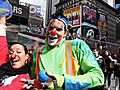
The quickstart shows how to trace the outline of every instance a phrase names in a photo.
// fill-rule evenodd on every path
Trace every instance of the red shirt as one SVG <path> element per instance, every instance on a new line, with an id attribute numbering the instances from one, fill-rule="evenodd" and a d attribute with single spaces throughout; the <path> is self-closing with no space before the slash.
<path id="1" fill-rule="evenodd" d="M 6 36 L 0 36 L 0 67 L 4 62 L 5 64 L 7 60 L 6 60 L 8 52 L 8 46 L 6 38 Z"/>
<path id="2" fill-rule="evenodd" d="M 30 79 L 29 75 L 27 74 L 21 74 L 19 75 L 15 78 L 12 80 L 11 84 L 9 84 L 5 86 L 4 85 L 0 86 L 0 90 L 25 90 L 27 89 L 23 89 L 23 85 L 25 85 L 25 83 L 19 80 L 22 78 Z"/>

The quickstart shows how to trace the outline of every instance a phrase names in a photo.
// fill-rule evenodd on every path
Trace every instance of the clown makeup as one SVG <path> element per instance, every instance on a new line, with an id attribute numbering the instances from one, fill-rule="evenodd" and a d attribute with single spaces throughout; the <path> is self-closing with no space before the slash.
<path id="1" fill-rule="evenodd" d="M 54 27 L 51 23 L 49 26 L 49 29 L 53 30 L 54 28 L 58 31 L 62 31 L 64 29 L 61 27 Z"/>
<path id="2" fill-rule="evenodd" d="M 59 45 L 59 43 L 63 40 L 65 35 L 66 35 L 65 32 L 64 26 L 65 28 L 65 26 L 63 22 L 57 19 L 52 19 L 47 27 L 46 31 L 47 29 L 47 39 L 48 45 L 53 46 Z"/>
<path id="3" fill-rule="evenodd" d="M 25 53 L 25 51 L 24 46 L 23 46 L 20 44 L 16 44 L 12 45 L 9 51 L 9 59 L 13 68 L 16 69 L 17 69 L 25 65 L 25 63 L 28 58 L 28 54 Z"/>

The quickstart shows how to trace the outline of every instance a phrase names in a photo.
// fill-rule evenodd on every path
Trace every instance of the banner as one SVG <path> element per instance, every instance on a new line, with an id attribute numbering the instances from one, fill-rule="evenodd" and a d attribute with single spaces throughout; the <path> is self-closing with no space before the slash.
<path id="1" fill-rule="evenodd" d="M 98 29 L 107 29 L 108 27 L 107 15 L 99 11 L 98 12 Z"/>
<path id="2" fill-rule="evenodd" d="M 93 8 L 88 5 L 83 5 L 82 8 L 82 22 L 85 22 L 91 24 L 95 26 L 97 26 L 97 15 L 96 17 L 97 13 L 97 10 Z"/>
<path id="3" fill-rule="evenodd" d="M 40 16 L 41 12 L 41 6 L 33 5 L 32 4 L 29 8 L 30 15 L 33 16 Z"/>
<path id="4" fill-rule="evenodd" d="M 80 6 L 78 6 L 65 10 L 64 11 L 64 15 L 68 18 L 69 22 L 69 24 L 72 24 L 72 26 L 80 26 Z"/>

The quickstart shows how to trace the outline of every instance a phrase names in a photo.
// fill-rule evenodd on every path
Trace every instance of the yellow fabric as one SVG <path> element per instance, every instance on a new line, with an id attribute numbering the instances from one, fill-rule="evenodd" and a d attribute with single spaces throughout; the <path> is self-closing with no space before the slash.
<path id="1" fill-rule="evenodd" d="M 62 86 L 64 82 L 64 77 L 57 74 L 53 74 L 54 78 L 55 77 L 57 81 L 58 87 L 62 87 Z M 48 87 L 48 88 L 53 89 L 54 89 L 54 86 L 53 81 Z"/>
<path id="2" fill-rule="evenodd" d="M 78 60 L 75 60 L 72 55 L 72 44 L 71 46 L 72 42 L 71 41 L 67 41 L 66 44 L 66 49 L 65 47 L 66 51 L 66 55 L 65 53 L 66 59 L 66 73 L 71 75 L 76 76 L 77 74 L 78 69 L 79 70 L 80 65 L 78 64 Z"/>

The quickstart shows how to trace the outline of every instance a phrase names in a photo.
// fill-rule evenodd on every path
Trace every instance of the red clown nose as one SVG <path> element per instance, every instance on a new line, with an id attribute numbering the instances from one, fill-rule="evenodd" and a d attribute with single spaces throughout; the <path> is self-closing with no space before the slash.
<path id="1" fill-rule="evenodd" d="M 11 55 L 11 58 L 15 59 L 16 58 L 16 54 L 12 54 L 14 55 Z"/>
<path id="2" fill-rule="evenodd" d="M 57 34 L 55 29 L 51 30 L 51 33 L 55 35 Z"/>

